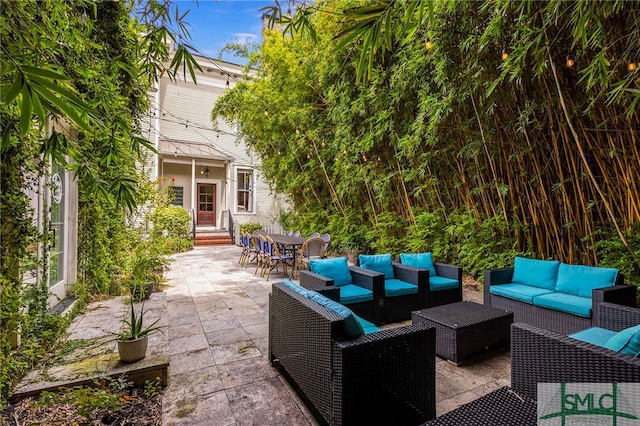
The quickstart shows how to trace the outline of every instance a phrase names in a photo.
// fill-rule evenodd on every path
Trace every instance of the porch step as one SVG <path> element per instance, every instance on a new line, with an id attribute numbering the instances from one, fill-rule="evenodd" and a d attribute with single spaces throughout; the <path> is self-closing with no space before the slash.
<path id="1" fill-rule="evenodd" d="M 194 244 L 197 246 L 213 246 L 232 245 L 232 240 L 228 232 L 229 231 L 218 231 L 216 232 L 196 232 Z"/>

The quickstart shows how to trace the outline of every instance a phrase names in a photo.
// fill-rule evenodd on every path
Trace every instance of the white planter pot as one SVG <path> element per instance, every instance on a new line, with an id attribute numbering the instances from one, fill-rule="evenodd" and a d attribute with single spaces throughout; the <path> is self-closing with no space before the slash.
<path id="1" fill-rule="evenodd" d="M 145 358 L 147 349 L 148 341 L 148 335 L 143 337 L 135 340 L 118 341 L 118 350 L 121 362 L 124 363 L 132 363 L 140 360 Z"/>

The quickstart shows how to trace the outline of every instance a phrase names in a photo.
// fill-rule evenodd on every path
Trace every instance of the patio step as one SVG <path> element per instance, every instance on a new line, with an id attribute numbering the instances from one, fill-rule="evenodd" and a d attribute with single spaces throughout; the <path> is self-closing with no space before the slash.
<path id="1" fill-rule="evenodd" d="M 195 246 L 219 246 L 232 245 L 232 240 L 228 232 L 229 231 L 221 230 L 222 231 L 204 232 L 196 232 L 195 241 Z"/>

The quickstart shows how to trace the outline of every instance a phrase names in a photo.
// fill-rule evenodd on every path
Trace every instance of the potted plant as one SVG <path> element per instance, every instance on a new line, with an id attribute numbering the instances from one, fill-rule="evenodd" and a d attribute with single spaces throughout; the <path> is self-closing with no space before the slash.
<path id="1" fill-rule="evenodd" d="M 144 320 L 144 316 L 146 312 L 144 308 L 144 302 L 141 303 L 140 311 L 136 312 L 133 299 L 131 297 L 130 302 L 130 311 L 123 319 L 123 329 L 116 337 L 120 359 L 124 363 L 132 363 L 140 360 L 145 357 L 148 343 L 148 336 L 158 331 L 164 333 L 162 330 L 163 326 L 156 326 L 160 319 L 155 320 L 151 325 L 145 327 Z"/>

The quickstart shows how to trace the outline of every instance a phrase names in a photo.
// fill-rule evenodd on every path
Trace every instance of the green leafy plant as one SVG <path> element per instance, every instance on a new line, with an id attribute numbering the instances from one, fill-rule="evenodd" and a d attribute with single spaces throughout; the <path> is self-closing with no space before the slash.
<path id="1" fill-rule="evenodd" d="M 250 234 L 251 234 L 257 230 L 262 228 L 262 224 L 258 223 L 248 222 L 250 223 L 245 223 L 240 225 L 240 232 L 246 232 Z"/>
<path id="2" fill-rule="evenodd" d="M 158 332 L 165 334 L 163 330 L 164 326 L 155 326 L 161 319 L 156 319 L 153 323 L 147 326 L 144 323 L 144 317 L 147 312 L 144 308 L 144 300 L 141 304 L 139 312 L 136 311 L 133 300 L 130 300 L 128 313 L 126 313 L 122 321 L 123 325 L 122 332 L 118 333 L 116 339 L 121 341 L 136 340 L 152 334 Z"/>

